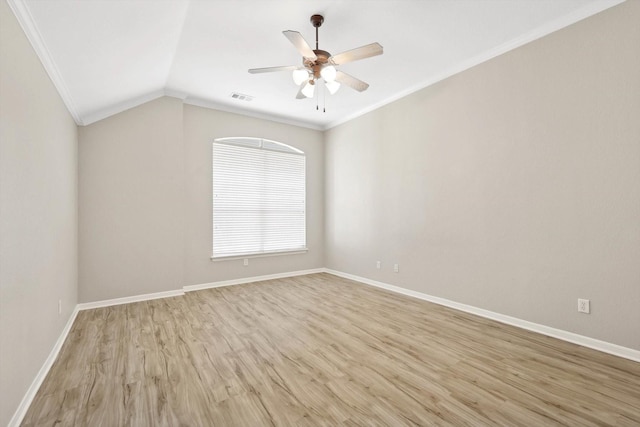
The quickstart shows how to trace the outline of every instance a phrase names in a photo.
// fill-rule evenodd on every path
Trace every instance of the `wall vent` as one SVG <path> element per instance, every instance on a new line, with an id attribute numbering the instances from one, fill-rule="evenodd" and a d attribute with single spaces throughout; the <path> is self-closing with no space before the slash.
<path id="1" fill-rule="evenodd" d="M 231 95 L 232 98 L 243 101 L 252 101 L 253 99 L 253 97 L 251 96 L 235 92 L 234 91 Z"/>

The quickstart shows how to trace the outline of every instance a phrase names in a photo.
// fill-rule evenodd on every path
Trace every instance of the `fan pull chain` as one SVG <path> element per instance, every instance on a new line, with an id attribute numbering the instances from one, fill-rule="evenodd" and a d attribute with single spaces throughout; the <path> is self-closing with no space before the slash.
<path id="1" fill-rule="evenodd" d="M 325 88 L 323 84 L 323 113 L 326 113 L 326 86 Z"/>

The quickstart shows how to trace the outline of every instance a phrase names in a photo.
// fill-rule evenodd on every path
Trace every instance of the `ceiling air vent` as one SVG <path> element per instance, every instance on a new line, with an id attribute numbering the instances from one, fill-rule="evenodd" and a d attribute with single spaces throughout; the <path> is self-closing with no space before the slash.
<path id="1" fill-rule="evenodd" d="M 231 95 L 232 98 L 243 101 L 252 101 L 253 99 L 253 97 L 251 96 L 239 93 L 233 92 Z"/>

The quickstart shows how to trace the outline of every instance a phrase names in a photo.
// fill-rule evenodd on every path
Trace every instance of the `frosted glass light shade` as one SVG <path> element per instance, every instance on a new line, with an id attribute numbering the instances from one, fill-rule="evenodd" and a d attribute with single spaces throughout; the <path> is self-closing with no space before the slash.
<path id="1" fill-rule="evenodd" d="M 309 74 L 307 70 L 303 69 L 298 69 L 294 70 L 292 75 L 294 83 L 299 86 L 301 84 L 309 78 Z"/>
<path id="2" fill-rule="evenodd" d="M 334 80 L 335 81 L 325 81 L 325 85 L 331 95 L 335 94 L 338 90 L 340 87 L 340 83 Z"/>
<path id="3" fill-rule="evenodd" d="M 312 98 L 314 95 L 315 87 L 316 86 L 310 83 L 308 81 L 301 91 L 304 96 L 308 98 Z"/>
<path id="4" fill-rule="evenodd" d="M 337 72 L 334 66 L 329 65 L 322 68 L 321 73 L 322 78 L 327 82 L 332 82 L 335 80 Z"/>

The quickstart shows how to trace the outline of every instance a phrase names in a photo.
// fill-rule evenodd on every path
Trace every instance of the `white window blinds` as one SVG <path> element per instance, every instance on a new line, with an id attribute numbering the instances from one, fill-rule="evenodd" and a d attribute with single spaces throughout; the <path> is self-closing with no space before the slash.
<path id="1" fill-rule="evenodd" d="M 287 145 L 272 141 L 254 138 L 226 138 L 215 140 L 213 144 L 213 258 L 243 256 L 302 250 L 306 250 L 305 189 L 305 156 L 303 152 Z"/>

